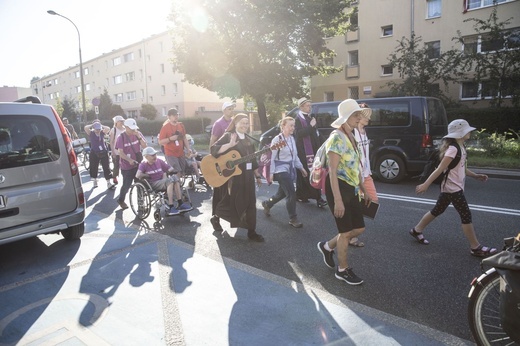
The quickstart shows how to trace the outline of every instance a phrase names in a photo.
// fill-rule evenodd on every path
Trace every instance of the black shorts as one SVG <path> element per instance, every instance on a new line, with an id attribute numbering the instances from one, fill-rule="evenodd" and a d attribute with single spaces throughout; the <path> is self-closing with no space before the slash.
<path id="1" fill-rule="evenodd" d="M 345 212 L 342 218 L 338 218 L 334 217 L 338 229 L 338 233 L 345 233 L 355 229 L 363 228 L 365 227 L 361 205 L 358 195 L 355 194 L 355 188 L 338 178 L 339 188 L 345 208 Z M 325 189 L 328 205 L 333 215 L 334 216 L 334 199 L 330 184 L 329 176 L 326 180 Z"/>

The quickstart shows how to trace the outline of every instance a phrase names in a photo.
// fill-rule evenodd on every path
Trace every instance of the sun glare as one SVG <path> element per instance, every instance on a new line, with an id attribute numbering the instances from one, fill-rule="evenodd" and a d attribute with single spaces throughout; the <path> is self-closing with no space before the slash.
<path id="1" fill-rule="evenodd" d="M 204 9 L 197 7 L 191 14 L 191 23 L 194 28 L 198 31 L 202 33 L 206 31 L 208 27 L 208 21 L 209 23 L 208 17 Z"/>

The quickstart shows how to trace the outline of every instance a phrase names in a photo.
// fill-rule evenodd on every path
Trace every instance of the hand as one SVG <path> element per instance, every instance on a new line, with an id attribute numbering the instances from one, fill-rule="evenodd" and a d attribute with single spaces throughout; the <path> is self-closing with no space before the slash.
<path id="1" fill-rule="evenodd" d="M 311 118 L 310 125 L 313 127 L 315 127 L 316 123 L 316 119 L 315 118 Z"/>
<path id="2" fill-rule="evenodd" d="M 342 218 L 343 214 L 344 216 L 345 209 L 343 201 L 342 200 L 340 201 L 335 201 L 334 210 L 334 216 L 337 218 Z"/>
<path id="3" fill-rule="evenodd" d="M 427 191 L 429 186 L 427 186 L 427 185 L 423 183 L 424 184 L 417 185 L 416 188 L 416 192 L 417 194 L 421 194 Z"/>
<path id="4" fill-rule="evenodd" d="M 229 143 L 230 147 L 234 147 L 238 142 L 237 141 L 238 135 L 236 133 L 232 133 L 231 136 L 230 141 Z"/>
<path id="5" fill-rule="evenodd" d="M 271 185 L 274 180 L 274 175 L 272 174 L 270 174 L 270 178 L 268 184 L 269 185 Z"/>
<path id="6" fill-rule="evenodd" d="M 260 177 L 256 177 L 256 183 L 259 188 L 262 184 L 262 181 Z"/>
<path id="7" fill-rule="evenodd" d="M 365 205 L 368 206 L 372 203 L 372 198 L 366 194 L 365 194 L 363 198 L 364 198 Z"/>
<path id="8" fill-rule="evenodd" d="M 307 177 L 307 175 L 308 175 L 306 170 L 303 168 L 301 168 L 300 171 L 303 177 Z"/>
<path id="9" fill-rule="evenodd" d="M 486 182 L 488 180 L 488 176 L 484 174 L 476 174 L 474 178 L 479 181 Z"/>

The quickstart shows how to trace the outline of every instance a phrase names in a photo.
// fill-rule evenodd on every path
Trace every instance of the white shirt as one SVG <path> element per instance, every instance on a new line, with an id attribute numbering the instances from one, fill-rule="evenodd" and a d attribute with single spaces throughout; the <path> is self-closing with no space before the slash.
<path id="1" fill-rule="evenodd" d="M 371 175 L 369 148 L 370 141 L 367 136 L 366 133 L 362 134 L 360 132 L 356 127 L 354 130 L 354 134 L 357 144 L 358 150 L 360 153 L 361 161 L 361 169 L 363 177 L 367 177 Z"/>

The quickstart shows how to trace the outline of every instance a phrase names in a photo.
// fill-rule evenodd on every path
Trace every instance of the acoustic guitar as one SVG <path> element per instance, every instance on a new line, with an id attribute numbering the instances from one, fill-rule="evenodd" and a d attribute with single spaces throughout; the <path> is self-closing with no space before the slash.
<path id="1" fill-rule="evenodd" d="M 232 177 L 241 174 L 242 170 L 238 166 L 239 164 L 250 161 L 258 156 L 270 151 L 282 148 L 288 144 L 284 141 L 281 141 L 270 147 L 267 147 L 252 154 L 242 157 L 238 151 L 233 150 L 221 155 L 217 159 L 210 154 L 205 156 L 201 161 L 201 170 L 205 180 L 209 185 L 215 188 L 221 186 L 225 183 Z"/>

